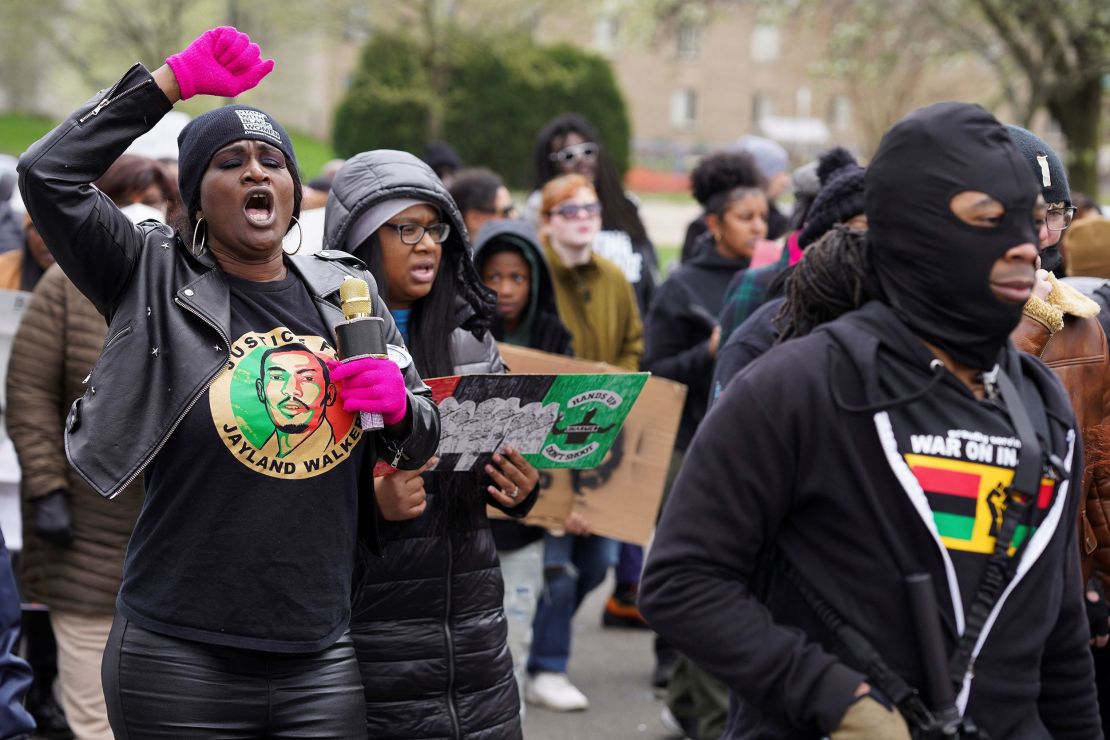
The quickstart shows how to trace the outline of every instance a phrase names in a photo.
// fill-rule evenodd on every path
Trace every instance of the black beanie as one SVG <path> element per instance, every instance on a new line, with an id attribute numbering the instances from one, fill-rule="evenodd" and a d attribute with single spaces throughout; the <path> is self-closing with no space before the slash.
<path id="1" fill-rule="evenodd" d="M 1007 123 L 1006 128 L 1032 170 L 1046 202 L 1050 204 L 1062 202 L 1067 206 L 1072 206 L 1067 176 L 1061 161 L 1055 151 L 1039 137 L 1026 129 Z"/>
<path id="2" fill-rule="evenodd" d="M 186 216 L 191 224 L 200 202 L 200 183 L 211 159 L 218 150 L 235 141 L 246 139 L 262 141 L 282 151 L 294 183 L 294 217 L 300 217 L 301 186 L 297 164 L 289 135 L 279 123 L 263 111 L 245 105 L 228 105 L 207 112 L 190 121 L 178 135 L 179 154 L 178 161 L 181 202 L 186 207 Z"/>
<path id="3" fill-rule="evenodd" d="M 803 248 L 817 241 L 837 224 L 843 223 L 864 212 L 864 170 L 850 153 L 842 147 L 836 147 L 823 154 L 818 161 L 817 174 L 821 187 L 808 211 L 803 229 L 798 240 L 799 247 Z"/>

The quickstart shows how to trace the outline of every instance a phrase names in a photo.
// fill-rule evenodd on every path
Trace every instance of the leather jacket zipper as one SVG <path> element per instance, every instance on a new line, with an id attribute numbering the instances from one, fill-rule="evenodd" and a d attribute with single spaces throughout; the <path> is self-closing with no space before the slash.
<path id="1" fill-rule="evenodd" d="M 208 379 L 204 386 L 189 402 L 185 409 L 174 422 L 152 451 L 141 463 L 133 474 L 117 489 L 117 493 L 132 483 L 145 469 L 148 464 L 159 452 L 198 401 L 204 395 L 219 376 L 230 356 L 229 355 L 221 362 L 218 369 Z M 221 328 L 202 314 L 183 303 L 175 297 L 174 302 L 179 306 L 193 314 L 216 331 L 224 342 L 224 346 L 230 348 L 230 343 Z"/>
<path id="2" fill-rule="evenodd" d="M 461 730 L 458 715 L 455 706 L 454 686 L 455 670 L 455 660 L 452 631 L 450 625 L 450 619 L 452 607 L 453 550 L 451 537 L 449 531 L 445 536 L 447 552 L 446 597 L 445 601 L 444 630 L 447 645 L 448 661 L 447 705 L 452 725 L 452 738 L 461 738 Z"/>
<path id="3" fill-rule="evenodd" d="M 132 87 L 113 97 L 115 87 L 107 93 L 96 105 L 89 113 L 79 119 L 78 123 L 82 124 L 92 117 L 95 117 L 106 106 L 127 96 L 146 85 L 153 83 L 153 79 L 147 79 Z"/>

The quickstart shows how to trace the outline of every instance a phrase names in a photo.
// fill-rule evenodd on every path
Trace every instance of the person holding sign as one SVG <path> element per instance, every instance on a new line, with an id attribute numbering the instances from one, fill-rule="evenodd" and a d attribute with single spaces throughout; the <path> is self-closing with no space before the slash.
<path id="1" fill-rule="evenodd" d="M 381 557 L 366 558 L 356 583 L 351 629 L 363 679 L 367 733 L 374 739 L 492 737 L 521 738 L 518 692 L 506 638 L 502 578 L 486 512 L 487 503 L 514 517 L 525 517 L 537 498 L 539 473 L 516 449 L 506 447 L 493 454 L 490 462 L 473 471 L 436 471 L 435 459 L 419 470 L 394 472 L 376 480 L 378 501 L 383 513 Z M 347 161 L 334 180 L 325 214 L 325 246 L 353 253 L 368 265 L 411 351 L 412 361 L 424 377 L 503 372 L 504 368 L 489 329 L 496 299 L 481 282 L 470 257 L 465 226 L 457 206 L 431 168 L 409 153 L 381 150 L 358 154 Z"/>
<path id="2" fill-rule="evenodd" d="M 358 671 L 348 627 L 358 531 L 376 547 L 372 468 L 380 453 L 404 468 L 419 468 L 431 457 L 438 440 L 438 414 L 417 372 L 383 359 L 359 359 L 363 372 L 340 382 L 330 404 L 311 403 L 312 388 L 327 386 L 326 363 L 335 357 L 333 326 L 343 320 L 337 291 L 345 276 L 372 278 L 343 255 L 289 256 L 281 242 L 297 221 L 301 198 L 300 177 L 288 133 L 265 112 L 242 105 L 221 106 L 192 120 L 180 135 L 179 186 L 185 213 L 176 230 L 150 221 L 135 226 L 93 183 L 134 139 L 152 127 L 178 101 L 202 94 L 233 98 L 253 87 L 274 68 L 244 33 L 225 26 L 209 30 L 152 74 L 139 63 L 27 151 L 19 161 L 20 189 L 30 212 L 62 270 L 110 322 L 105 348 L 66 420 L 66 448 L 71 463 L 96 492 L 111 499 L 142 473 L 147 495 L 127 550 L 116 618 L 105 651 L 102 674 L 111 728 L 118 738 L 218 734 L 224 736 L 365 738 Z M 335 437 L 329 445 L 286 446 L 278 456 L 265 449 L 282 416 L 326 420 Z M 381 412 L 387 425 L 380 432 L 364 433 L 356 421 L 357 411 Z M 270 350 L 282 348 L 323 361 L 277 367 Z M 380 379 L 378 402 L 368 406 L 360 397 L 370 374 Z M 404 343 L 387 317 L 387 340 Z M 278 373 L 295 370 L 295 382 L 279 383 Z"/>

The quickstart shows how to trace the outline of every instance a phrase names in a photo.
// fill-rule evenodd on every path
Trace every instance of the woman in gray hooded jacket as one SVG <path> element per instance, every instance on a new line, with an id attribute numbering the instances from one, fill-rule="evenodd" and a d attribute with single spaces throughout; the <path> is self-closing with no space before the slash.
<path id="1" fill-rule="evenodd" d="M 535 501 L 539 474 L 516 450 L 505 448 L 481 472 L 430 471 L 436 459 L 419 471 L 399 471 L 376 481 L 377 496 L 384 521 L 380 523 L 381 557 L 366 557 L 356 582 L 351 629 L 363 679 L 368 736 L 378 739 L 454 738 L 502 740 L 521 737 L 518 693 L 506 640 L 502 577 L 486 514 L 487 503 L 515 517 L 524 516 Z M 354 156 L 338 173 L 329 196 L 325 219 L 325 246 L 354 253 L 368 265 L 416 363 L 430 377 L 504 371 L 489 328 L 496 299 L 481 283 L 471 260 L 465 227 L 454 201 L 429 167 L 411 154 L 380 149 Z"/>

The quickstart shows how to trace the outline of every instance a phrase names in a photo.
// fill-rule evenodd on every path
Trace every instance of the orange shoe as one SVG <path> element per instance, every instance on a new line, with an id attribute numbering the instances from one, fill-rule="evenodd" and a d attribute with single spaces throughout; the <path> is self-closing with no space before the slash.
<path id="1" fill-rule="evenodd" d="M 650 629 L 650 627 L 640 612 L 636 604 L 636 591 L 615 591 L 608 599 L 603 615 L 602 623 L 604 627 L 643 629 Z"/>

